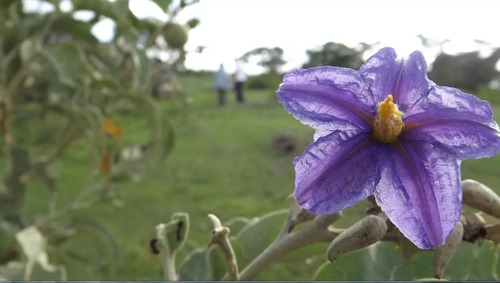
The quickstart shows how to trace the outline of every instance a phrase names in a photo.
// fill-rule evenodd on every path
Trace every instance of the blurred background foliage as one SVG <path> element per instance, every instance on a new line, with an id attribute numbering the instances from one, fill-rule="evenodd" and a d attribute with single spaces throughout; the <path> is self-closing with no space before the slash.
<path id="1" fill-rule="evenodd" d="M 62 9 L 61 0 L 42 1 L 54 8 L 49 13 L 30 13 L 25 10 L 23 1 L 7 0 L 0 3 L 0 125 L 2 152 L 0 161 L 5 169 L 0 189 L 0 264 L 6 264 L 24 258 L 19 247 L 10 239 L 24 231 L 34 231 L 28 238 L 42 237 L 48 241 L 40 244 L 41 253 L 48 251 L 55 262 L 66 264 L 70 274 L 76 269 L 90 275 L 87 279 L 100 272 L 111 274 L 118 254 L 116 239 L 98 217 L 80 218 L 70 212 L 102 204 L 122 206 L 120 189 L 122 183 L 141 180 L 142 175 L 155 167 L 169 155 L 174 143 L 173 130 L 169 120 L 153 97 L 183 96 L 177 78 L 178 70 L 182 68 L 189 29 L 197 26 L 197 18 L 185 23 L 176 22 L 176 13 L 197 1 L 182 1 L 173 4 L 168 0 L 155 1 L 170 17 L 166 23 L 136 18 L 130 10 L 128 1 L 98 1 L 72 0 L 70 9 Z M 111 19 L 116 25 L 111 42 L 101 43 L 91 32 L 93 25 L 104 19 Z M 34 277 L 30 260 L 38 261 L 40 255 L 31 256 L 25 253 L 27 266 L 20 265 L 22 277 L 6 278 L 12 280 L 45 279 Z M 119 117 L 137 120 L 136 127 L 144 128 L 144 134 L 139 136 L 129 129 Z M 168 60 L 162 61 L 151 58 L 147 52 L 160 49 L 168 53 Z M 88 20 L 79 20 L 73 16 L 80 11 L 90 12 L 91 16 Z M 40 263 L 46 273 L 66 274 L 59 268 L 47 267 Z M 69 171 L 74 179 L 70 185 L 61 180 Z M 34 209 L 29 203 L 34 193 L 39 206 Z M 16 274 L 13 264 L 2 276 L 9 273 Z M 82 159 L 74 163 L 70 162 L 75 155 Z M 66 155 L 69 148 L 74 152 L 74 156 Z"/>
<path id="2" fill-rule="evenodd" d="M 128 0 L 102 1 L 72 0 L 72 8 L 68 11 L 61 9 L 59 0 L 47 0 L 55 9 L 47 13 L 28 13 L 23 8 L 23 0 L 1 0 L 0 5 L 0 120 L 1 143 L 0 162 L 3 168 L 3 181 L 0 185 L 0 277 L 12 280 L 162 280 L 161 268 L 149 245 L 156 224 L 167 220 L 176 211 L 187 211 L 193 224 L 189 237 L 178 257 L 181 279 L 217 280 L 222 273 L 221 256 L 215 248 L 205 249 L 211 230 L 206 214 L 215 212 L 224 222 L 229 221 L 237 254 L 245 265 L 251 258 L 247 247 L 253 247 L 252 255 L 269 244 L 282 221 L 283 213 L 262 214 L 287 207 L 286 196 L 293 192 L 294 175 L 292 161 L 311 142 L 312 130 L 293 119 L 276 101 L 275 92 L 282 80 L 281 68 L 286 61 L 280 47 L 256 47 L 241 56 L 266 68 L 266 72 L 249 78 L 245 85 L 247 104 L 217 108 L 211 80 L 212 73 L 186 70 L 183 65 L 186 54 L 184 47 L 189 38 L 189 30 L 195 28 L 199 21 L 195 18 L 181 24 L 176 19 L 178 12 L 197 1 L 154 0 L 170 18 L 167 22 L 138 18 L 130 11 Z M 491 102 L 498 121 L 500 108 L 498 61 L 500 52 L 493 47 L 491 54 L 484 56 L 477 52 L 453 55 L 441 53 L 431 65 L 429 75 L 438 84 L 459 87 Z M 328 279 L 335 265 L 324 267 L 326 245 L 315 245 L 286 256 L 263 272 L 257 279 L 268 280 L 293 280 Z M 378 48 L 377 44 L 362 43 L 354 47 L 329 41 L 319 48 L 306 51 L 308 58 L 303 67 L 330 65 L 357 68 L 363 63 L 367 51 Z M 476 179 L 497 190 L 499 157 L 489 159 L 464 161 L 463 177 Z M 29 258 L 15 236 L 31 226 L 36 228 L 30 239 L 42 236 L 45 241 L 42 246 L 53 268 L 38 263 L 27 274 Z M 116 25 L 112 41 L 105 43 L 99 42 L 90 30 L 102 19 L 111 19 Z M 339 225 L 349 226 L 362 215 L 366 204 L 362 203 L 347 210 Z M 93 16 L 87 21 L 75 19 L 74 14 L 79 11 L 91 11 Z M 356 279 L 340 273 L 331 279 L 345 280 Z M 201 273 L 190 272 L 189 264 L 199 265 Z M 346 265 L 358 261 L 354 255 L 345 259 Z M 417 279 L 405 273 L 401 280 Z M 159 60 L 159 51 L 169 55 Z M 394 248 L 383 246 L 384 253 Z M 462 258 L 471 250 L 465 247 Z"/>

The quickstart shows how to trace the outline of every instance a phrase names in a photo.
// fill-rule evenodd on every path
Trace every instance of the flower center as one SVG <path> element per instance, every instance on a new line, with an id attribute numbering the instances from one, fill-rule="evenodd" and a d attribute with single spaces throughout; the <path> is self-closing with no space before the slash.
<path id="1" fill-rule="evenodd" d="M 378 107 L 376 116 L 373 123 L 373 128 L 374 136 L 379 140 L 384 143 L 391 143 L 396 141 L 404 126 L 402 118 L 404 114 L 398 110 L 397 104 L 394 103 L 392 95 L 388 95 L 386 99 L 380 103 Z"/>

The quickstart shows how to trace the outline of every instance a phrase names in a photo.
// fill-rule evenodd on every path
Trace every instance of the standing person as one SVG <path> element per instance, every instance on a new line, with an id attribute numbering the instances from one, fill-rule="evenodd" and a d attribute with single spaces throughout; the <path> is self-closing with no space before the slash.
<path id="1" fill-rule="evenodd" d="M 237 102 L 240 103 L 244 103 L 245 100 L 243 94 L 243 84 L 246 80 L 247 77 L 243 69 L 243 60 L 241 59 L 236 59 L 236 65 L 235 78 L 234 76 L 235 83 L 234 85 L 236 94 Z"/>
<path id="2" fill-rule="evenodd" d="M 215 91 L 218 93 L 218 104 L 221 106 L 225 105 L 226 99 L 226 93 L 228 92 L 230 85 L 230 76 L 224 69 L 224 65 L 220 64 L 219 70 L 214 73 L 213 78 L 213 83 Z"/>

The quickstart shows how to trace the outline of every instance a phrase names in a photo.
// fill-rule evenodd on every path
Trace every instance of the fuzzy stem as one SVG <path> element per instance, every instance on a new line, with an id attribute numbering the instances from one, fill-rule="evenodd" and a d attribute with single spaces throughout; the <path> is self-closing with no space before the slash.
<path id="1" fill-rule="evenodd" d="M 251 280 L 272 263 L 280 257 L 290 252 L 300 248 L 314 243 L 325 242 L 330 242 L 343 232 L 343 230 L 337 229 L 331 229 L 327 226 L 339 218 L 341 214 L 335 214 L 333 215 L 322 215 L 318 216 L 308 225 L 299 231 L 291 233 L 280 233 L 279 237 L 244 269 L 241 271 L 239 279 L 243 281 Z M 284 223 L 287 227 L 289 221 Z"/>
<path id="2" fill-rule="evenodd" d="M 168 239 L 166 233 L 166 224 L 160 224 L 156 226 L 157 234 L 157 238 L 162 245 L 162 249 L 160 253 L 160 257 L 163 269 L 164 275 L 164 279 L 167 281 L 175 281 L 179 279 L 175 270 L 175 260 L 171 253 L 169 248 Z"/>
<path id="3" fill-rule="evenodd" d="M 228 272 L 226 276 L 224 276 L 223 280 L 229 280 L 233 281 L 239 279 L 238 266 L 235 254 L 231 244 L 228 237 L 229 232 L 229 228 L 223 226 L 218 218 L 212 214 L 207 215 L 213 223 L 214 229 L 208 246 L 215 244 L 221 249 L 226 260 Z"/>

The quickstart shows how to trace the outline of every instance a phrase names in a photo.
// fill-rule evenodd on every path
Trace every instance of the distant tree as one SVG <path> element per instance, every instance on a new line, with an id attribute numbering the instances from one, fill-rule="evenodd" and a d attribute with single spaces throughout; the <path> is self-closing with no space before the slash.
<path id="1" fill-rule="evenodd" d="M 363 42 L 357 46 L 353 48 L 348 47 L 344 44 L 332 42 L 327 42 L 329 43 L 324 44 L 320 50 L 307 50 L 306 52 L 309 58 L 307 63 L 303 65 L 304 68 L 308 68 L 318 66 L 338 66 L 351 68 L 358 69 L 362 65 L 364 61 L 362 57 L 364 52 L 372 46 Z"/>
<path id="2" fill-rule="evenodd" d="M 439 47 L 442 53 L 443 47 L 446 43 L 450 41 L 449 39 L 439 40 L 434 39 L 423 36 L 422 34 L 418 34 L 417 36 L 420 40 L 423 46 L 428 48 Z"/>
<path id="3" fill-rule="evenodd" d="M 287 62 L 282 58 L 283 54 L 283 49 L 279 47 L 269 48 L 265 47 L 261 47 L 250 51 L 246 53 L 241 57 L 247 61 L 249 57 L 256 56 L 260 56 L 260 60 L 257 64 L 266 68 L 267 68 L 268 72 L 278 74 L 279 72 L 279 68 Z"/>
<path id="4" fill-rule="evenodd" d="M 481 58 L 478 51 L 459 54 L 457 55 L 451 55 L 443 53 L 439 54 L 433 64 L 432 69 L 429 73 L 429 77 L 438 84 L 444 85 L 448 85 L 472 91 L 476 91 L 481 85 L 488 85 L 491 81 L 500 77 L 500 72 L 496 69 L 496 65 L 500 57 L 500 48 L 497 48 L 489 57 Z"/>

